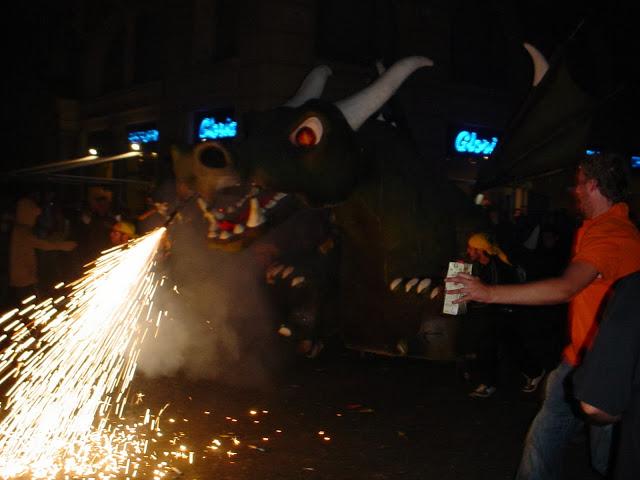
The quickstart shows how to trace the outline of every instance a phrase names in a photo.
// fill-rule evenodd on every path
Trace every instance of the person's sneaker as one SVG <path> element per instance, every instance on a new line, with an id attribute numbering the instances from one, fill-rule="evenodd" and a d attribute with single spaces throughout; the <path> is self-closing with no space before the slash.
<path id="1" fill-rule="evenodd" d="M 469 396 L 473 398 L 487 398 L 493 395 L 496 391 L 496 387 L 492 386 L 488 386 L 484 384 L 481 384 L 476 387 L 476 389 L 469 393 Z"/>
<path id="2" fill-rule="evenodd" d="M 521 390 L 525 393 L 531 393 L 535 392 L 542 381 L 547 371 L 543 369 L 540 375 L 535 377 L 529 377 L 528 375 L 524 374 L 526 380 L 524 385 Z"/>

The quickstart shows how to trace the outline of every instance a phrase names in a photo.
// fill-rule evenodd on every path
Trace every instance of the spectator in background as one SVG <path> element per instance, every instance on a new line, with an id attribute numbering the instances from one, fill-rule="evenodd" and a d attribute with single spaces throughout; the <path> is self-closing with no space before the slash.
<path id="1" fill-rule="evenodd" d="M 76 248 L 76 242 L 70 241 L 51 241 L 39 238 L 33 233 L 33 228 L 39 215 L 41 214 L 41 209 L 32 198 L 22 198 L 17 202 L 15 222 L 11 233 L 9 251 L 9 281 L 10 291 L 9 300 L 10 304 L 16 305 L 23 299 L 32 295 L 38 295 L 39 282 L 36 249 L 43 250 L 53 250 L 70 251 Z"/>
<path id="2" fill-rule="evenodd" d="M 136 234 L 135 228 L 133 224 L 129 222 L 123 221 L 119 221 L 114 224 L 111 230 L 110 235 L 110 239 L 112 246 L 115 246 L 127 243 L 131 239 L 135 238 Z"/>
<path id="3" fill-rule="evenodd" d="M 170 211 L 170 204 L 168 200 L 164 195 L 156 194 L 155 196 L 146 198 L 148 209 L 137 217 L 137 230 L 142 234 L 147 233 L 157 228 L 164 226 L 169 219 Z"/>
<path id="4" fill-rule="evenodd" d="M 69 238 L 69 221 L 65 216 L 58 194 L 58 192 L 51 190 L 41 192 L 42 202 L 37 202 L 43 212 L 38 218 L 34 230 L 37 237 L 49 240 L 64 240 Z M 42 287 L 39 293 L 44 296 L 48 296 L 53 295 L 53 286 L 60 281 L 61 265 L 65 266 L 65 275 L 68 279 L 73 276 L 71 272 L 66 271 L 71 255 L 67 252 L 59 251 L 46 251 L 38 250 L 37 255 L 39 280 Z"/>
<path id="5" fill-rule="evenodd" d="M 87 209 L 76 218 L 72 230 L 72 237 L 78 241 L 79 246 L 76 257 L 76 275 L 82 274 L 82 266 L 96 259 L 102 251 L 111 247 L 110 233 L 112 227 L 117 221 L 111 210 L 112 204 L 112 192 L 100 186 L 93 186 L 88 188 L 87 197 Z"/>
<path id="6" fill-rule="evenodd" d="M 547 371 L 553 370 L 560 359 L 562 349 L 566 343 L 566 304 L 521 306 L 521 321 L 514 325 L 521 347 L 520 364 L 525 380 L 522 390 L 525 394 L 535 392 L 542 381 Z M 535 227 L 527 242 L 520 249 L 517 256 L 519 264 L 523 267 L 526 273 L 526 280 L 530 282 L 560 276 L 568 264 L 569 251 L 561 248 L 559 231 L 551 224 L 540 221 Z"/>
<path id="7" fill-rule="evenodd" d="M 510 341 L 508 333 L 511 329 L 511 317 L 517 313 L 514 308 L 504 305 L 488 305 L 474 302 L 469 304 L 467 314 L 461 318 L 462 325 L 461 329 L 460 348 L 466 358 L 465 376 L 478 384 L 469 395 L 474 398 L 487 398 L 495 393 L 498 380 L 499 363 L 499 352 L 505 350 Z M 493 285 L 518 282 L 517 270 L 509 261 L 506 255 L 494 241 L 485 233 L 475 233 L 468 238 L 467 257 L 473 264 L 473 273 L 486 283 Z"/>

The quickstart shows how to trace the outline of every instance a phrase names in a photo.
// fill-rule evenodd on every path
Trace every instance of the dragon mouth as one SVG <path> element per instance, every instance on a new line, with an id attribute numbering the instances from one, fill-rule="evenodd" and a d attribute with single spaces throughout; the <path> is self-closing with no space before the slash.
<path id="1" fill-rule="evenodd" d="M 209 247 L 223 250 L 236 251 L 245 248 L 254 240 L 262 235 L 272 227 L 290 216 L 298 207 L 298 201 L 290 195 L 284 193 L 265 190 L 259 187 L 237 185 L 232 187 L 228 187 L 217 192 L 214 200 L 209 204 L 202 198 L 198 198 L 197 202 L 202 214 L 208 225 L 207 239 Z"/>

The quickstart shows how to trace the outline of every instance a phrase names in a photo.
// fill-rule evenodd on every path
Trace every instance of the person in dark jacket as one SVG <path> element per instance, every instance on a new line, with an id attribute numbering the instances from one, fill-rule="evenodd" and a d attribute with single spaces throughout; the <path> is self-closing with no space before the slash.
<path id="1" fill-rule="evenodd" d="M 499 353 L 508 342 L 508 319 L 515 313 L 512 307 L 504 305 L 488 305 L 477 303 L 471 303 L 468 307 L 468 313 L 462 319 L 461 348 L 470 365 L 467 374 L 477 385 L 469 395 L 474 398 L 487 398 L 495 393 L 499 368 Z M 473 273 L 486 283 L 492 285 L 518 282 L 517 270 L 510 262 L 507 256 L 487 233 L 475 233 L 469 237 L 467 247 L 467 257 L 473 264 Z"/>
<path id="2" fill-rule="evenodd" d="M 640 293 L 640 272 L 636 272 L 616 282 L 614 293 L 607 307 L 592 349 L 586 355 L 583 363 L 574 376 L 574 394 L 580 401 L 581 408 L 594 423 L 601 424 L 619 423 L 619 439 L 614 455 L 613 479 L 618 480 L 630 480 L 640 478 L 640 324 L 638 320 L 637 303 Z"/>

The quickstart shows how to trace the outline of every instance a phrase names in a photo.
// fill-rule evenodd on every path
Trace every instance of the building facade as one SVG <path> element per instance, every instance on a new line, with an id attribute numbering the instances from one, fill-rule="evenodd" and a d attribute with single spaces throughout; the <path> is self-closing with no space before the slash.
<path id="1" fill-rule="evenodd" d="M 90 147 L 104 156 L 128 151 L 133 138 L 150 140 L 145 149 L 154 152 L 167 169 L 169 146 L 197 143 L 203 120 L 223 131 L 249 111 L 278 106 L 296 91 L 300 81 L 313 66 L 324 63 L 333 69 L 324 97 L 337 100 L 362 88 L 378 74 L 375 64 L 379 60 L 386 66 L 407 55 L 424 55 L 434 59 L 435 67 L 417 72 L 401 89 L 391 105 L 391 116 L 408 127 L 425 160 L 448 172 L 449 177 L 463 186 L 472 186 L 476 169 L 487 157 L 456 148 L 456 139 L 470 137 L 499 141 L 500 134 L 530 89 L 533 68 L 522 44 L 527 27 L 516 7 L 487 5 L 473 0 L 393 0 L 280 0 L 267 2 L 256 0 L 172 0 L 160 3 L 144 0 L 84 2 L 69 0 L 56 7 L 60 22 L 56 30 L 57 43 L 73 38 L 72 59 L 66 48 L 66 63 L 52 59 L 52 65 L 67 64 L 67 77 L 73 77 L 73 89 L 49 92 L 46 142 L 41 142 L 39 152 L 31 151 L 25 163 L 42 163 L 84 156 Z M 141 177 L 143 168 L 136 160 L 103 167 L 99 175 Z M 527 206 L 527 184 L 508 189 L 509 208 Z"/>

